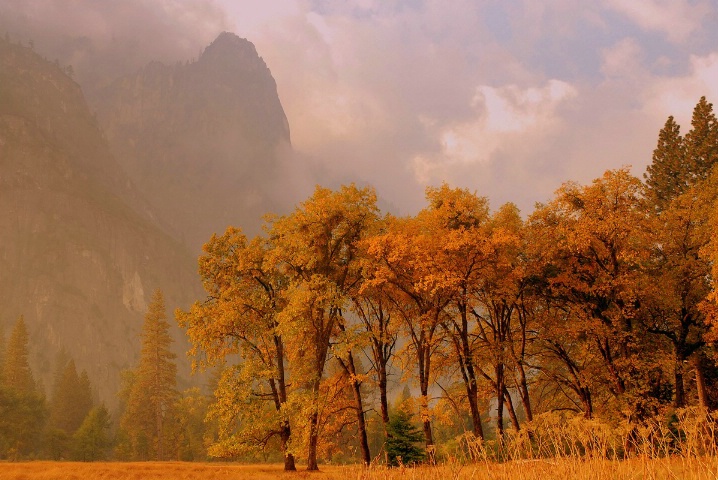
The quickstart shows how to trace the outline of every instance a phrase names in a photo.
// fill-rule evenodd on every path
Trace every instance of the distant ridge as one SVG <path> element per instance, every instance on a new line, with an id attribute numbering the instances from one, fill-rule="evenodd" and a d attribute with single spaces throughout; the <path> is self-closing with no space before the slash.
<path id="1" fill-rule="evenodd" d="M 271 192 L 280 160 L 291 148 L 288 122 L 278 96 L 275 80 L 252 43 L 231 33 L 223 32 L 205 49 L 197 61 L 170 65 L 153 62 L 135 74 L 119 79 L 96 96 L 94 105 L 113 152 L 132 180 L 147 197 L 163 221 L 170 225 L 172 234 L 181 238 L 196 253 L 212 233 L 224 231 L 228 225 L 240 225 L 250 230 L 258 228 L 261 216 L 276 204 Z"/>

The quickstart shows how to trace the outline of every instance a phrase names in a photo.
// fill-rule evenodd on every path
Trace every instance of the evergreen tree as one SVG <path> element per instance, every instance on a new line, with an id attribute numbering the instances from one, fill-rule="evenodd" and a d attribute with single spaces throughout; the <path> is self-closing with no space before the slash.
<path id="1" fill-rule="evenodd" d="M 0 386 L 0 458 L 19 459 L 30 455 L 38 450 L 40 444 L 42 431 L 46 416 L 44 397 L 37 392 L 31 369 L 28 362 L 28 343 L 29 337 L 23 317 L 21 316 L 14 327 L 7 345 L 2 366 L 4 381 Z"/>
<path id="2" fill-rule="evenodd" d="M 389 465 L 396 466 L 402 464 L 406 465 L 421 461 L 425 458 L 424 450 L 418 445 L 424 438 L 422 432 L 412 424 L 412 417 L 405 407 L 400 406 L 389 422 L 389 431 L 390 435 L 387 439 L 386 444 L 386 448 Z"/>
<path id="3" fill-rule="evenodd" d="M 125 411 L 121 421 L 121 427 L 129 438 L 133 457 L 143 458 L 150 453 L 158 460 L 164 459 L 166 420 L 172 416 L 172 407 L 177 397 L 175 356 L 170 350 L 172 339 L 169 333 L 169 324 L 166 320 L 165 306 L 162 292 L 158 289 L 154 293 L 146 315 L 142 333 L 142 346 L 140 359 L 128 397 Z"/>
<path id="4" fill-rule="evenodd" d="M 701 97 L 693 112 L 691 127 L 691 131 L 687 133 L 684 139 L 686 159 L 689 169 L 691 184 L 705 180 L 718 160 L 718 122 L 713 111 L 713 105 L 707 102 L 705 97 Z"/>
<path id="5" fill-rule="evenodd" d="M 680 127 L 675 121 L 673 116 L 669 116 L 664 127 L 660 132 L 657 146 L 654 151 L 652 164 L 648 166 L 644 177 L 651 193 L 656 207 L 660 211 L 664 209 L 670 201 L 685 190 L 687 183 L 687 178 L 683 140 L 680 134 Z"/>
<path id="6" fill-rule="evenodd" d="M 0 387 L 4 385 L 4 376 L 5 354 L 6 348 L 4 330 L 2 324 L 0 324 Z"/>
<path id="7" fill-rule="evenodd" d="M 86 372 L 84 371 L 78 376 L 74 360 L 69 360 L 62 369 L 62 373 L 57 377 L 53 389 L 50 406 L 50 423 L 52 427 L 63 430 L 68 434 L 73 434 L 80 426 L 92 407 L 91 386 Z"/>
<path id="8" fill-rule="evenodd" d="M 73 436 L 75 443 L 75 459 L 82 461 L 93 461 L 105 459 L 109 448 L 111 444 L 109 433 L 111 422 L 111 417 L 106 407 L 103 404 L 92 409 L 85 418 L 82 424 Z"/>
<path id="9" fill-rule="evenodd" d="M 5 355 L 4 372 L 4 383 L 6 387 L 18 393 L 31 393 L 35 391 L 35 384 L 31 370 L 28 361 L 28 342 L 29 338 L 24 318 L 20 316 L 14 327 L 8 343 Z"/>
<path id="10" fill-rule="evenodd" d="M 660 132 L 657 146 L 654 151 L 652 164 L 648 166 L 647 171 L 644 175 L 657 212 L 663 211 L 672 200 L 684 193 L 698 182 L 705 180 L 718 160 L 718 126 L 712 104 L 707 102 L 705 97 L 701 97 L 693 112 L 691 130 L 682 138 L 680 134 L 680 126 L 675 122 L 673 116 L 669 117 L 664 127 Z"/>

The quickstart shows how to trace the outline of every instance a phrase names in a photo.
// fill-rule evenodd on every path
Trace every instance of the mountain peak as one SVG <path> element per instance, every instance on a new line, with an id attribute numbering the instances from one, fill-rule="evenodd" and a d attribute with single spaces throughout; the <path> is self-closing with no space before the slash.
<path id="1" fill-rule="evenodd" d="M 199 62 L 220 64 L 226 67 L 243 70 L 268 69 L 265 63 L 259 55 L 253 43 L 230 32 L 222 32 L 204 51 L 200 57 Z"/>

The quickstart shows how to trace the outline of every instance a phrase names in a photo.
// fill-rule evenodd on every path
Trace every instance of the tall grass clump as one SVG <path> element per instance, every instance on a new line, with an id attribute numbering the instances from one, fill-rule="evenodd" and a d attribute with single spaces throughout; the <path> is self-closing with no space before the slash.
<path id="1" fill-rule="evenodd" d="M 363 480 L 389 480 L 397 478 L 445 479 L 554 479 L 563 478 L 603 480 L 644 478 L 649 479 L 718 479 L 718 415 L 697 408 L 679 409 L 667 418 L 657 418 L 638 423 L 619 421 L 614 423 L 559 413 L 547 413 L 538 416 L 519 431 L 508 431 L 502 440 L 480 440 L 467 433 L 458 438 L 453 452 L 445 450 L 438 456 L 439 462 L 435 465 L 426 465 L 414 468 L 388 468 L 382 465 L 374 465 L 356 472 L 355 478 Z"/>

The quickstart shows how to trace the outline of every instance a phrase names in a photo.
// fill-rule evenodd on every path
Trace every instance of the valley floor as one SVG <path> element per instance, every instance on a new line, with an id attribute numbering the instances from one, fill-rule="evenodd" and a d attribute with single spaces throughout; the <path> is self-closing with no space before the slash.
<path id="1" fill-rule="evenodd" d="M 5 462 L 0 463 L 0 480 L 190 480 L 229 479 L 254 480 L 287 479 L 340 480 L 348 479 L 367 480 L 388 480 L 403 479 L 420 480 L 467 479 L 515 480 L 522 479 L 534 480 L 553 479 L 602 480 L 665 479 L 718 480 L 718 458 L 685 458 L 675 457 L 667 459 L 635 459 L 624 461 L 590 460 L 586 461 L 573 459 L 515 461 L 502 464 L 476 464 L 462 465 L 450 462 L 440 466 L 428 467 L 387 469 L 383 467 L 362 468 L 358 466 L 320 466 L 320 472 L 307 472 L 301 469 L 296 472 L 284 473 L 280 464 L 189 463 L 183 462 L 101 462 L 91 463 L 38 461 L 13 463 Z"/>

